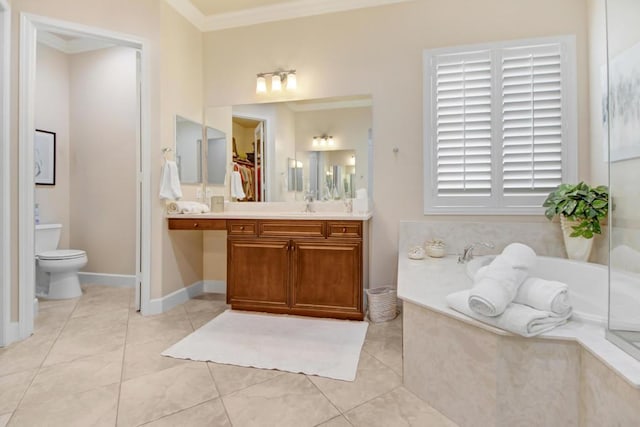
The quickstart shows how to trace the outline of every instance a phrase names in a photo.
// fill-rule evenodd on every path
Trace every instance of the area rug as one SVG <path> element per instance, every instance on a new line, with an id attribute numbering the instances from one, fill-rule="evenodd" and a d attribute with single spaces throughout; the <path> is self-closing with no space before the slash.
<path id="1" fill-rule="evenodd" d="M 273 369 L 350 381 L 355 379 L 360 354 L 368 326 L 368 322 L 312 318 L 306 317 L 243 312 L 227 310 L 162 353 L 163 356 L 200 361 L 205 361 L 266 369 Z"/>

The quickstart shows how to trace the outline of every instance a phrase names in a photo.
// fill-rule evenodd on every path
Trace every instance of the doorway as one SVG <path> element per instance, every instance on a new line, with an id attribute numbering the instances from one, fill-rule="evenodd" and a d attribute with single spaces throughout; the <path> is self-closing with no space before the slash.
<path id="1" fill-rule="evenodd" d="M 244 193 L 245 197 L 237 201 L 262 202 L 267 200 L 265 192 L 265 174 L 264 172 L 265 156 L 263 155 L 265 146 L 265 120 L 233 115 L 232 119 L 233 131 L 232 139 L 233 155 L 233 170 L 240 173 Z"/>
<path id="2" fill-rule="evenodd" d="M 136 37 L 114 33 L 97 28 L 26 14 L 21 14 L 20 65 L 19 153 L 20 157 L 19 170 L 20 187 L 19 196 L 19 240 L 20 244 L 19 259 L 19 331 L 20 339 L 26 338 L 33 332 L 35 292 L 35 269 L 34 188 L 35 184 L 34 169 L 35 104 L 36 74 L 36 47 L 38 39 L 45 33 L 52 33 L 65 35 L 71 38 L 88 38 L 121 47 L 132 48 L 137 51 L 137 82 L 136 87 L 138 103 L 137 113 L 136 170 L 136 250 L 135 287 L 137 308 L 144 313 L 148 307 L 150 299 L 149 273 L 150 269 L 150 210 L 151 202 L 150 179 L 150 134 L 149 117 L 150 105 L 148 84 L 149 80 L 149 70 L 148 47 L 145 41 Z"/>

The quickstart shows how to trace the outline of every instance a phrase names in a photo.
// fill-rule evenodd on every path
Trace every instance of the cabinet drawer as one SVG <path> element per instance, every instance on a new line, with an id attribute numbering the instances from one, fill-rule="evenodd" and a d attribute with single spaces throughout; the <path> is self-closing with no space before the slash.
<path id="1" fill-rule="evenodd" d="M 246 220 L 234 220 L 227 222 L 228 228 L 227 226 L 228 235 L 243 236 L 255 236 L 257 228 L 256 221 Z"/>
<path id="2" fill-rule="evenodd" d="M 266 237 L 289 237 L 293 238 L 298 237 L 325 237 L 325 221 L 320 221 L 294 220 L 296 221 L 259 221 L 259 235 Z"/>
<path id="3" fill-rule="evenodd" d="M 226 220 L 222 219 L 183 219 L 169 218 L 168 223 L 169 229 L 174 230 L 226 230 Z"/>
<path id="4" fill-rule="evenodd" d="M 362 223 L 358 221 L 339 222 L 337 221 L 329 221 L 327 224 L 328 232 L 327 237 L 341 237 L 358 238 L 362 237 Z"/>

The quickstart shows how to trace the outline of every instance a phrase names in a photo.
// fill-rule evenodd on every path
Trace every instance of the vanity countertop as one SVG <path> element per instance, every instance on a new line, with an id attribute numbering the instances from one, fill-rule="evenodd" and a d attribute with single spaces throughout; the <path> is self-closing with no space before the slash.
<path id="1" fill-rule="evenodd" d="M 167 215 L 167 219 L 271 219 L 294 220 L 321 220 L 366 221 L 372 218 L 372 212 L 361 213 L 333 212 L 329 211 L 311 212 L 278 212 L 252 210 L 248 211 L 226 211 L 217 213 L 187 214 L 175 214 Z"/>

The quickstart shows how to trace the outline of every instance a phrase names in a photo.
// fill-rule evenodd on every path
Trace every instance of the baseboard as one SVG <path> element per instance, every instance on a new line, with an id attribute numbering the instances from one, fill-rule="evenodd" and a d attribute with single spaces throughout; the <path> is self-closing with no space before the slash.
<path id="1" fill-rule="evenodd" d="M 7 332 L 5 339 L 4 347 L 8 346 L 13 343 L 20 340 L 20 336 L 19 323 L 17 322 L 9 322 L 6 332 Z M 0 343 L 0 347 L 2 347 L 3 343 Z"/>
<path id="2" fill-rule="evenodd" d="M 136 275 L 107 274 L 103 273 L 79 272 L 78 274 L 81 284 L 95 284 L 99 285 L 117 287 L 134 288 L 136 283 Z"/>
<path id="3" fill-rule="evenodd" d="M 150 315 L 159 314 L 170 310 L 178 305 L 182 304 L 190 299 L 194 298 L 204 293 L 226 293 L 226 282 L 222 281 L 213 281 L 207 280 L 195 282 L 191 285 L 173 292 L 163 297 L 151 300 L 148 307 L 144 315 Z"/>

